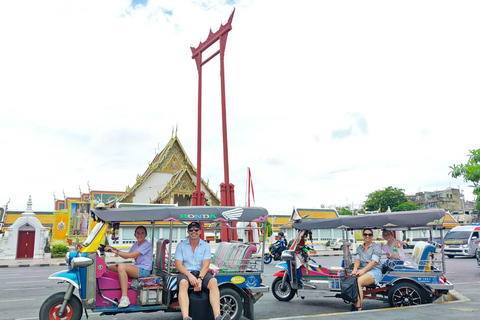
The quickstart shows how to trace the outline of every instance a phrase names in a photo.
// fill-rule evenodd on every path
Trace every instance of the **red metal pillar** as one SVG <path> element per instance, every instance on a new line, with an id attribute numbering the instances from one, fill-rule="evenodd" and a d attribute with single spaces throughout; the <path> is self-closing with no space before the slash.
<path id="1" fill-rule="evenodd" d="M 201 190 L 201 88 L 202 66 L 220 53 L 220 67 L 221 89 L 222 117 L 222 130 L 223 140 L 224 162 L 224 175 L 225 183 L 221 183 L 221 202 L 222 206 L 234 206 L 234 185 L 230 183 L 229 178 L 228 153 L 227 125 L 226 112 L 225 84 L 224 65 L 224 55 L 228 33 L 232 29 L 231 25 L 235 10 L 234 10 L 229 18 L 228 22 L 220 27 L 218 31 L 214 33 L 211 30 L 206 40 L 200 43 L 197 48 L 191 47 L 192 57 L 195 60 L 199 74 L 198 101 L 198 118 L 197 153 L 197 187 L 192 196 L 192 205 L 204 205 L 204 195 Z M 202 59 L 202 53 L 219 40 L 220 49 L 214 53 L 204 61 Z M 228 237 L 227 229 L 222 229 L 222 241 L 226 241 Z M 235 231 L 231 238 L 236 239 Z"/>
<path id="2" fill-rule="evenodd" d="M 197 135 L 197 178 L 196 189 L 192 195 L 192 206 L 203 206 L 205 202 L 205 193 L 201 189 L 201 147 L 202 125 L 202 66 L 201 62 L 202 58 L 202 52 L 200 52 L 196 55 L 195 60 L 197 65 L 198 75 L 198 112 Z"/>

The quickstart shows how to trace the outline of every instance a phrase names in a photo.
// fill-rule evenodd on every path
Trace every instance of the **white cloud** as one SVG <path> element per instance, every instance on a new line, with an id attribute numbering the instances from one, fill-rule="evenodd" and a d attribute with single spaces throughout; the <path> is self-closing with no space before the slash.
<path id="1" fill-rule="evenodd" d="M 382 1 L 343 2 L 283 1 L 149 1 L 133 8 L 130 1 L 12 1 L 3 3 L 0 14 L 0 43 L 0 106 L 1 110 L 0 145 L 2 152 L 0 203 L 10 202 L 11 210 L 24 210 L 30 193 L 36 210 L 53 210 L 53 192 L 60 198 L 87 190 L 87 181 L 96 190 L 124 190 L 151 161 L 156 148 L 163 148 L 178 123 L 180 139 L 192 161 L 196 165 L 197 70 L 189 49 L 205 39 L 210 28 L 215 32 L 236 7 L 233 29 L 229 34 L 225 59 L 230 178 L 236 187 L 236 203 L 244 204 L 246 166 L 252 168 L 257 203 L 275 213 L 290 213 L 292 206 L 307 206 L 361 204 L 368 193 L 390 186 L 404 188 L 407 193 L 468 185 L 448 176 L 450 164 L 467 162 L 468 150 L 480 147 L 477 140 L 479 70 L 478 18 L 479 3 L 472 1 L 405 1 L 397 3 Z M 218 57 L 203 67 L 203 175 L 215 191 L 223 180 L 223 156 L 221 131 Z M 466 188 L 466 196 L 471 199 L 471 189 Z"/>

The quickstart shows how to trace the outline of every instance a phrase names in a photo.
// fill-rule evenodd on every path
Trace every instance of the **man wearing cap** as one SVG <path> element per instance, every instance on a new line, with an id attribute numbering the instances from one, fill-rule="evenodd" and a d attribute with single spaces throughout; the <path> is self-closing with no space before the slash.
<path id="1" fill-rule="evenodd" d="M 220 295 L 217 280 L 208 272 L 211 259 L 211 246 L 200 238 L 201 226 L 199 222 L 193 222 L 188 225 L 188 238 L 178 244 L 175 253 L 175 266 L 179 273 L 177 278 L 179 290 L 178 299 L 183 319 L 186 320 L 193 320 L 189 315 L 189 303 L 188 288 L 193 287 L 194 291 L 209 290 L 209 299 L 216 320 L 230 320 L 229 314 L 220 315 Z"/>

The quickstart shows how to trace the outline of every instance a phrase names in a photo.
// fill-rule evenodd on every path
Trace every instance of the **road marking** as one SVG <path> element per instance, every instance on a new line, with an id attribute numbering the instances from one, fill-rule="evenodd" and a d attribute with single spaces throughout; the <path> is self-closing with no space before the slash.
<path id="1" fill-rule="evenodd" d="M 0 300 L 0 302 L 11 302 L 26 301 L 33 301 L 36 299 L 17 299 L 15 300 Z"/>
<path id="2" fill-rule="evenodd" d="M 19 282 L 6 282 L 6 284 L 25 284 L 25 281 L 21 281 Z M 38 281 L 27 281 L 31 283 L 34 282 L 49 282 L 49 280 L 40 280 Z"/>
<path id="3" fill-rule="evenodd" d="M 35 317 L 31 318 L 17 318 L 14 320 L 37 320 L 38 318 L 39 317 Z"/>
<path id="4" fill-rule="evenodd" d="M 47 276 L 38 275 L 40 276 L 24 276 L 21 274 L 10 274 L 12 275 L 4 276 L 0 276 L 0 279 L 7 278 L 11 278 L 13 276 L 22 276 L 22 278 L 44 278 Z"/>
<path id="5" fill-rule="evenodd" d="M 14 291 L 27 290 L 40 289 L 44 289 L 47 287 L 31 287 L 29 288 L 16 288 L 2 289 L 2 291 Z"/>

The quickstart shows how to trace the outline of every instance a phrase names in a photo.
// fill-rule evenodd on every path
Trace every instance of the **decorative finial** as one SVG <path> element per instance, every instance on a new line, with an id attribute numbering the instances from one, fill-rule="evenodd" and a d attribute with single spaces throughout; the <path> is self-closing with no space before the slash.
<path id="1" fill-rule="evenodd" d="M 57 200 L 55 193 L 56 192 L 53 192 L 54 202 L 58 201 Z"/>
<path id="2" fill-rule="evenodd" d="M 177 138 L 178 126 L 178 122 L 176 125 L 175 134 L 175 138 Z"/>
<path id="3" fill-rule="evenodd" d="M 89 185 L 89 181 L 87 181 L 88 193 L 91 193 L 91 190 Z"/>
<path id="4" fill-rule="evenodd" d="M 64 189 L 61 191 L 63 192 L 64 200 L 66 200 L 66 197 Z"/>
<path id="5" fill-rule="evenodd" d="M 29 199 L 28 199 L 26 212 L 33 212 L 32 207 L 32 202 L 31 195 L 29 195 Z"/>

